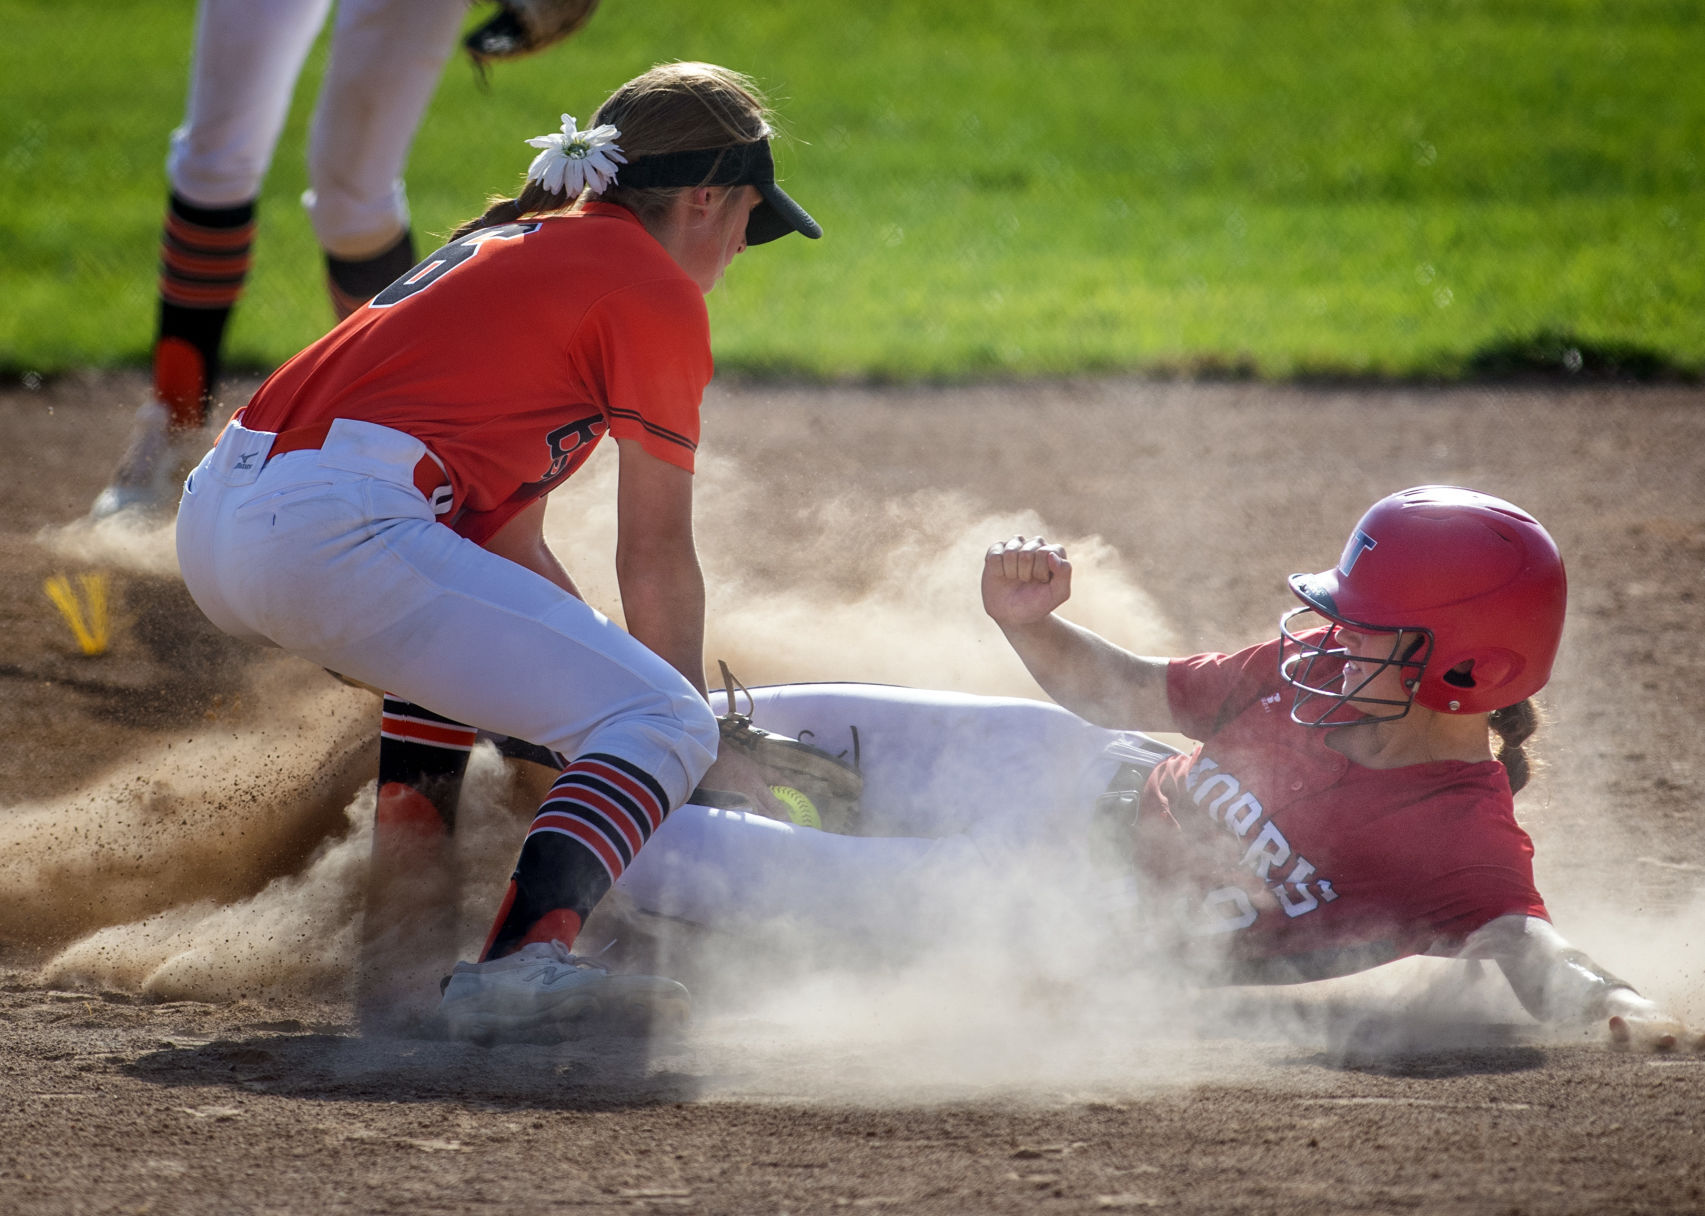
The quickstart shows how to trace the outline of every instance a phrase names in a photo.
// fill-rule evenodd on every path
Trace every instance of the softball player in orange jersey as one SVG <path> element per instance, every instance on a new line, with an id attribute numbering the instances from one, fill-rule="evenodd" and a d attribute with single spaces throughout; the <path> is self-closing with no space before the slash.
<path id="1" fill-rule="evenodd" d="M 703 684 L 704 589 L 692 538 L 692 492 L 700 397 L 712 371 L 704 297 L 741 250 L 792 232 L 820 236 L 818 225 L 775 184 L 767 112 L 749 80 L 708 64 L 666 64 L 630 81 L 605 102 L 585 132 L 566 114 L 561 132 L 529 141 L 539 149 L 520 197 L 502 200 L 267 381 L 188 480 L 177 523 L 180 564 L 195 601 L 225 631 L 272 643 L 457 722 L 532 741 L 568 759 L 527 836 L 481 962 L 456 966 L 440 1006 L 449 1031 L 470 1037 L 554 1035 L 599 1003 L 684 1004 L 685 989 L 659 977 L 611 976 L 569 953 L 583 919 L 712 764 L 718 736 Z M 607 433 L 619 444 L 617 571 L 627 632 L 588 607 L 542 539 L 545 496 L 574 472 Z"/>

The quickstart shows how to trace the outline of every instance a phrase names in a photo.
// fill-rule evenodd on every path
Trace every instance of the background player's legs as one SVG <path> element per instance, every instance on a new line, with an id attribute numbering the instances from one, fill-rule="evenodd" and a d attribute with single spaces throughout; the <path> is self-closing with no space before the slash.
<path id="1" fill-rule="evenodd" d="M 172 133 L 167 165 L 173 196 L 162 247 L 160 332 L 155 357 L 156 390 L 172 412 L 172 424 L 178 429 L 201 426 L 216 383 L 224 327 L 245 282 L 255 203 L 285 121 L 296 80 L 329 9 L 330 0 L 203 0 L 199 10 L 191 81 L 184 123 Z"/>
<path id="2" fill-rule="evenodd" d="M 329 11 L 331 0 L 203 0 L 199 8 L 192 74 L 185 121 L 172 135 L 167 171 L 174 188 L 194 204 L 210 207 L 231 206 L 254 199 L 270 164 L 304 60 Z"/>
<path id="3" fill-rule="evenodd" d="M 193 205 L 174 190 L 170 196 L 161 239 L 159 281 L 159 310 L 153 358 L 153 388 L 156 401 L 165 407 L 171 432 L 199 434 L 211 407 L 213 388 L 217 379 L 224 333 L 232 311 L 245 286 L 255 228 L 256 207 L 253 200 L 222 208 Z"/>
<path id="4" fill-rule="evenodd" d="M 342 0 L 334 19 L 330 56 L 311 126 L 308 157 L 310 187 L 303 197 L 316 235 L 326 255 L 329 294 L 340 320 L 412 266 L 415 260 L 403 176 L 410 146 L 456 41 L 467 10 L 465 0 Z"/>
<path id="5" fill-rule="evenodd" d="M 296 78 L 329 8 L 330 0 L 204 0 L 199 9 L 185 122 L 172 133 L 167 161 L 170 190 L 163 227 L 159 272 L 159 310 L 153 359 L 154 397 L 139 409 L 132 439 L 111 482 L 96 500 L 92 513 L 100 517 L 133 507 L 152 507 L 172 501 L 183 461 L 200 455 L 203 426 L 212 403 L 226 324 L 245 284 L 255 225 L 255 202 L 285 120 Z"/>

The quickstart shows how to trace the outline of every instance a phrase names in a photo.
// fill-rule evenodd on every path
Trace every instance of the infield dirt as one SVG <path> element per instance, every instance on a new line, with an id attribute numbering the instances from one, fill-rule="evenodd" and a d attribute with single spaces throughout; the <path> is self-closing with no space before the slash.
<path id="1" fill-rule="evenodd" d="M 358 1037 L 346 993 L 371 801 L 376 699 L 293 659 L 228 642 L 203 621 L 174 579 L 167 530 L 73 527 L 113 466 L 144 380 L 111 375 L 0 394 L 0 723 L 6 743 L 0 783 L 0 1211 L 24 1213 L 706 1212 L 1688 1212 L 1705 1211 L 1705 1055 L 1635 1056 L 1609 1051 L 1596 1032 L 1534 1027 L 1491 977 L 1442 961 L 1301 989 L 1190 995 L 1123 977 L 1064 983 L 1041 957 L 856 971 L 835 962 L 769 986 L 754 974 L 709 987 L 688 1038 L 666 1045 L 475 1046 Z M 1464 483 L 1520 502 L 1549 526 L 1571 567 L 1571 618 L 1536 749 L 1547 764 L 1517 803 L 1557 925 L 1609 968 L 1705 1023 L 1705 781 L 1698 751 L 1705 700 L 1705 391 L 1691 387 L 1310 388 L 1092 381 L 1020 386 L 897 390 L 716 385 L 706 406 L 698 526 L 713 606 L 709 649 L 749 681 L 850 678 L 1023 694 L 1031 687 L 976 608 L 977 555 L 992 539 L 1039 530 L 1073 548 L 1079 592 L 1067 614 L 1149 654 L 1235 647 L 1270 634 L 1285 603 L 1284 575 L 1330 564 L 1358 512 L 1384 492 L 1425 481 Z M 594 602 L 613 608 L 603 457 L 552 504 L 552 538 Z M 470 785 L 469 858 L 474 874 L 505 866 L 521 831 L 502 764 L 482 754 Z M 108 653 L 85 658 L 42 588 L 50 575 L 106 574 L 114 619 Z M 466 925 L 479 926 L 494 889 L 471 885 Z"/>

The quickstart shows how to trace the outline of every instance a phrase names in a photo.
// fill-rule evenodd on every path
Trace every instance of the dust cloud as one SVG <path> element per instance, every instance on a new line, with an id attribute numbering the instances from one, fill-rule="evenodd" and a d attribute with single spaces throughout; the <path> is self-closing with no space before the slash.
<path id="1" fill-rule="evenodd" d="M 295 993 L 334 996 L 340 994 L 355 956 L 355 935 L 371 835 L 373 796 L 367 788 L 350 805 L 346 834 L 328 839 L 311 857 L 302 872 L 273 879 L 254 896 L 229 903 L 206 899 L 175 906 L 135 923 L 105 927 L 58 953 L 43 969 L 43 981 L 58 988 L 93 981 L 107 988 L 134 992 L 164 1000 L 232 1001 Z"/>
<path id="2" fill-rule="evenodd" d="M 154 576 L 175 578 L 178 573 L 174 527 L 133 513 L 122 512 L 100 520 L 81 517 L 63 524 L 49 525 L 39 531 L 35 539 L 42 547 L 69 562 Z"/>
<path id="3" fill-rule="evenodd" d="M 764 479 L 727 460 L 698 474 L 698 541 L 707 579 L 707 662 L 721 658 L 748 685 L 810 680 L 851 680 L 997 695 L 1042 696 L 980 606 L 979 577 L 986 548 L 1017 533 L 1065 542 L 1074 567 L 1071 619 L 1139 653 L 1172 654 L 1174 633 L 1152 598 L 1122 571 L 1119 554 L 1101 538 L 1058 536 L 1031 511 L 994 512 L 959 495 L 926 491 L 878 501 L 841 498 L 777 504 Z M 578 473 L 572 491 L 553 495 L 546 527 L 553 546 L 565 558 L 588 601 L 619 620 L 619 597 L 609 561 L 575 562 L 575 553 L 612 554 L 615 543 L 615 462 L 605 459 Z M 752 521 L 775 518 L 785 512 L 788 540 L 765 552 Z"/>
<path id="4" fill-rule="evenodd" d="M 45 804 L 10 808 L 4 824 L 8 881 L 0 903 L 0 934 L 10 941 L 41 942 L 94 932 L 54 959 L 54 976 L 78 975 L 127 988 L 154 983 L 170 960 L 208 951 L 212 942 L 253 939 L 261 921 L 279 942 L 321 941 L 332 954 L 281 946 L 279 961 L 300 950 L 304 976 L 322 977 L 335 967 L 345 932 L 336 912 L 360 903 L 344 886 L 361 882 L 345 855 L 359 856 L 371 816 L 371 790 L 343 803 L 333 817 L 302 785 L 318 777 L 345 786 L 370 759 L 374 698 L 290 661 L 260 664 L 271 683 L 248 694 L 249 715 L 165 745 L 150 766 Z M 701 488 L 701 548 L 711 587 L 709 655 L 727 658 L 743 680 L 849 679 L 1033 694 L 1036 688 L 980 611 L 976 579 L 985 547 L 1015 531 L 1039 531 L 1034 515 L 986 513 L 946 495 L 915 496 L 875 506 L 825 501 L 796 522 L 811 541 L 786 557 L 798 576 L 785 581 L 757 576 L 738 518 L 765 505 L 757 481 L 726 465 Z M 604 459 L 582 472 L 571 492 L 554 497 L 546 529 L 592 603 L 620 616 L 613 571 L 615 462 Z M 1141 590 L 1117 573 L 1118 555 L 1093 536 L 1073 545 L 1079 564 L 1097 566 L 1094 588 L 1073 600 L 1081 618 L 1134 646 L 1165 650 L 1169 637 L 1158 612 Z M 154 574 L 174 569 L 171 528 L 119 520 L 73 523 L 44 532 L 40 541 L 67 559 Z M 514 859 L 516 813 L 504 806 L 491 840 L 466 832 L 470 871 L 500 871 Z M 504 802 L 501 765 L 488 756 L 472 766 L 466 800 Z M 209 979 L 208 994 L 264 990 L 284 963 L 273 960 L 267 977 Z M 317 910 L 280 920 L 285 905 L 305 902 Z M 193 965 L 172 962 L 173 974 L 200 974 Z M 173 992 L 194 991 L 189 980 L 174 980 Z M 125 958 L 125 941 L 134 940 L 137 958 Z"/>
<path id="5" fill-rule="evenodd" d="M 1602 893 L 1582 896 L 1561 885 L 1548 901 L 1555 925 L 1573 944 L 1666 1009 L 1691 1017 L 1690 1026 L 1705 1020 L 1705 890 L 1696 890 L 1690 897 L 1661 908 L 1640 908 L 1637 894 L 1620 903 Z"/>
<path id="6" fill-rule="evenodd" d="M 370 694 L 346 687 L 315 671 L 262 666 L 250 702 L 265 704 L 264 722 L 252 720 L 255 712 L 208 724 L 187 737 L 165 739 L 148 764 L 111 773 L 80 791 L 36 804 L 10 807 L 0 819 L 0 939 L 15 945 L 51 946 L 95 930 L 144 922 L 200 902 L 225 903 L 246 899 L 274 878 L 293 872 L 345 824 L 345 808 L 371 773 L 376 752 Z"/>
<path id="7" fill-rule="evenodd" d="M 734 1090 L 837 1097 L 943 1095 L 991 1087 L 1050 1092 L 1201 1078 L 1220 1066 L 1177 1045 L 1263 1039 L 1372 1052 L 1505 1043 L 1531 1033 L 1496 971 L 1429 959 L 1284 993 L 1200 994 L 1179 977 L 1131 967 L 1128 922 L 1069 864 L 1050 870 L 1030 858 L 1022 874 L 995 866 L 934 874 L 929 909 L 908 945 L 882 958 L 780 931 L 755 951 L 752 943 L 701 933 L 685 943 L 708 1001 L 689 1047 Z M 222 1001 L 278 993 L 340 999 L 350 992 L 371 834 L 377 698 L 289 663 L 257 667 L 270 682 L 248 699 L 266 709 L 164 746 L 143 774 L 111 779 L 52 803 L 10 808 L 0 823 L 0 940 L 44 948 L 43 983 L 92 984 L 169 999 Z M 1034 513 L 989 511 L 962 497 L 932 492 L 882 501 L 787 504 L 791 542 L 779 552 L 758 544 L 742 521 L 777 509 L 758 480 L 727 461 L 701 477 L 699 543 L 709 588 L 707 660 L 725 659 L 746 684 L 845 679 L 1028 697 L 1040 693 L 979 607 L 978 574 L 987 545 L 1016 533 L 1062 539 L 1075 562 L 1070 618 L 1140 653 L 1173 653 L 1174 633 L 1161 610 L 1125 572 L 1120 555 L 1098 536 L 1055 537 Z M 513 770 L 485 743 L 474 751 L 455 841 L 463 889 L 457 953 L 470 958 L 483 938 L 531 808 L 516 803 Z M 598 459 L 552 500 L 546 533 L 592 604 L 620 618 L 613 572 L 615 461 Z M 1562 927 L 1653 994 L 1702 1008 L 1698 942 L 1679 955 L 1648 920 L 1587 909 Z M 45 541 L 68 555 L 158 572 L 171 569 L 170 530 L 125 534 L 108 525 L 59 529 Z M 766 977 L 755 957 L 778 963 Z"/>

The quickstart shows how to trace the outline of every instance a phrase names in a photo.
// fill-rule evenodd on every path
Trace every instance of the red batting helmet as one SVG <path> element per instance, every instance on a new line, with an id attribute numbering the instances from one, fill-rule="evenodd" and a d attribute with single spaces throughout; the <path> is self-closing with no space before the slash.
<path id="1" fill-rule="evenodd" d="M 1317 660 L 1354 658 L 1361 664 L 1402 667 L 1410 700 L 1434 711 L 1479 714 L 1518 703 L 1547 683 L 1562 634 L 1567 578 L 1555 542 L 1533 517 L 1506 501 L 1456 486 L 1422 486 L 1390 495 L 1371 506 L 1352 533 L 1336 568 L 1321 573 L 1291 575 L 1289 585 L 1305 606 L 1287 613 L 1281 623 L 1281 676 L 1298 690 L 1291 716 L 1307 724 L 1336 724 L 1347 720 L 1333 712 L 1345 704 L 1370 703 L 1340 686 L 1338 663 L 1330 662 L 1311 680 Z M 1392 633 L 1392 654 L 1374 657 L 1352 656 L 1334 644 L 1340 625 L 1359 633 Z M 1324 634 L 1302 639 L 1291 627 L 1293 617 L 1310 611 L 1332 623 Z M 1399 633 L 1421 635 L 1405 655 L 1397 655 Z M 1401 707 L 1384 717 L 1403 717 L 1409 703 L 1380 700 L 1371 704 Z M 1316 698 L 1330 699 L 1323 712 L 1302 711 Z"/>

